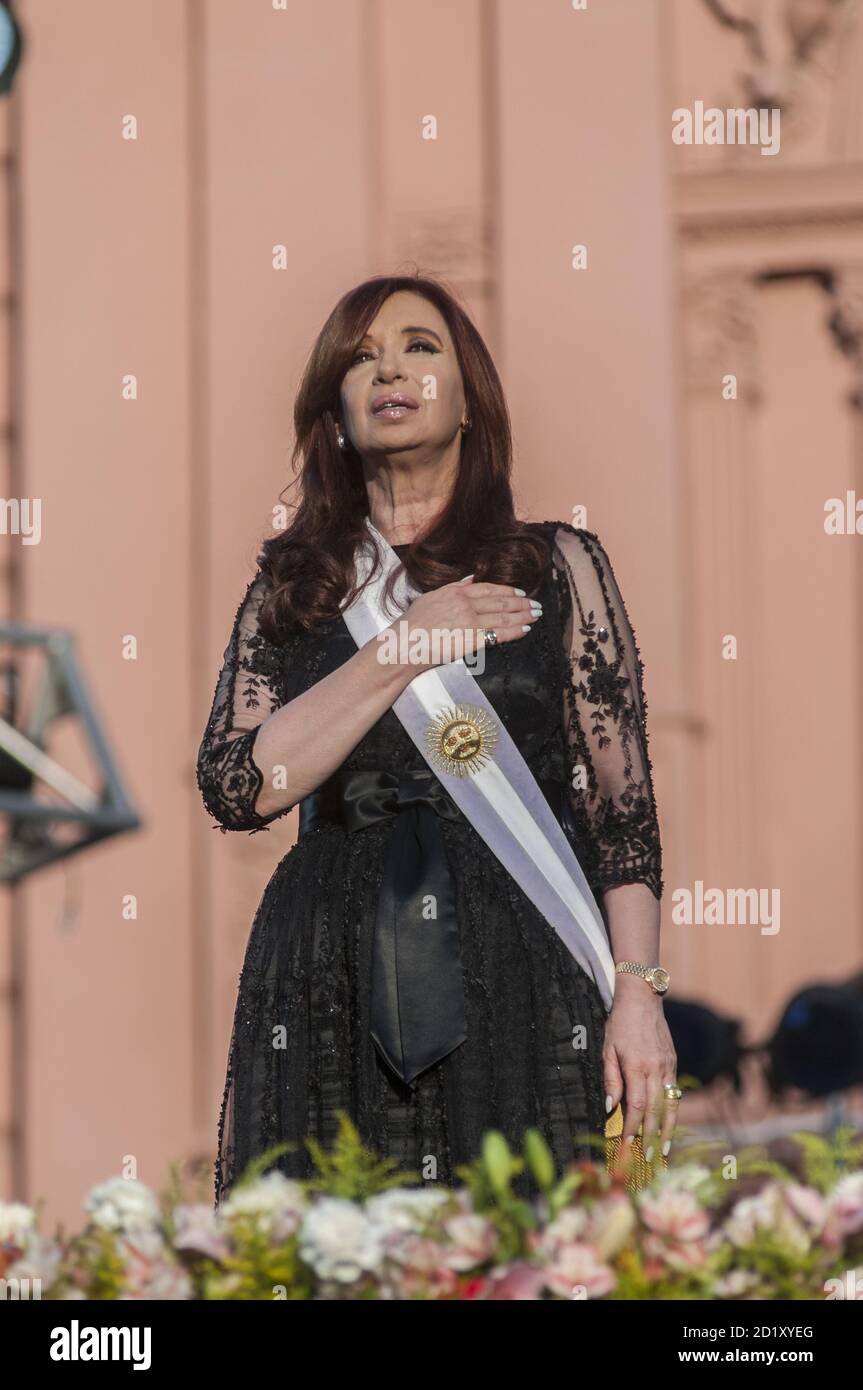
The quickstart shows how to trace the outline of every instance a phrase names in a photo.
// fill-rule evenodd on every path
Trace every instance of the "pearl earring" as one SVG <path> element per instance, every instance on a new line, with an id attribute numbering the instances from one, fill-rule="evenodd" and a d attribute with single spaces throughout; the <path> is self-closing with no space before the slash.
<path id="1" fill-rule="evenodd" d="M 345 446 L 345 438 L 340 429 L 337 426 L 337 440 L 338 446 L 340 450 L 344 450 Z"/>

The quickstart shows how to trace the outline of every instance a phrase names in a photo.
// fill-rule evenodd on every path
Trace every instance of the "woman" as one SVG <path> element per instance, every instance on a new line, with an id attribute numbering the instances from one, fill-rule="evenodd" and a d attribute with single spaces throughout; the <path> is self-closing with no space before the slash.
<path id="1" fill-rule="evenodd" d="M 658 990 L 661 848 L 647 745 L 641 659 L 608 558 L 596 535 L 563 523 L 516 521 L 510 488 L 511 436 L 502 387 L 486 346 L 463 310 L 437 282 L 418 275 L 368 280 L 339 301 L 313 348 L 295 406 L 296 456 L 302 460 L 301 499 L 288 529 L 264 544 L 257 572 L 239 606 L 198 758 L 198 783 L 206 806 L 223 830 L 258 832 L 300 804 L 300 839 L 272 874 L 255 917 L 241 974 L 219 1130 L 216 1202 L 254 1156 L 281 1140 L 293 1145 L 277 1166 L 295 1178 L 311 1172 L 305 1135 L 329 1147 L 345 1110 L 367 1144 L 425 1178 L 457 1182 L 456 1167 L 478 1155 L 484 1130 L 498 1128 L 519 1148 L 526 1127 L 540 1128 L 560 1165 L 592 1153 L 608 1112 L 623 1099 L 626 1140 L 644 1123 L 644 1149 L 668 1151 L 675 1120 L 675 1058 Z M 411 681 L 434 669 L 444 679 L 456 669 L 440 634 L 462 637 L 478 695 L 511 738 L 553 815 L 602 909 L 603 948 L 627 973 L 609 971 L 615 998 L 609 1014 L 599 985 L 437 779 L 398 711 Z M 357 558 L 376 534 L 376 573 L 390 560 L 386 600 L 407 580 L 413 599 L 391 623 L 405 641 L 385 660 L 379 641 L 357 642 L 345 619 L 367 596 Z M 397 944 L 428 918 L 419 958 Z M 398 959 L 405 978 L 394 987 L 387 963 Z"/>

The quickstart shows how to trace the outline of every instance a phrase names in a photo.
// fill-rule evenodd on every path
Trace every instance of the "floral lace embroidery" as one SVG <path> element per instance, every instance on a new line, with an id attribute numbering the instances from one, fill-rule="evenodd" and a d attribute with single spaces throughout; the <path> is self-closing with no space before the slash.
<path id="1" fill-rule="evenodd" d="M 283 683 L 284 651 L 266 640 L 257 628 L 258 615 L 266 592 L 265 581 L 259 573 L 250 583 L 238 609 L 223 660 L 211 710 L 197 756 L 196 778 L 205 806 L 222 830 L 258 832 L 294 808 L 287 806 L 263 817 L 254 808 L 265 778 L 252 756 L 258 730 L 266 718 L 285 703 Z"/>
<path id="2" fill-rule="evenodd" d="M 642 659 L 608 556 L 596 535 L 564 523 L 545 523 L 550 528 L 569 676 L 565 689 L 565 715 L 573 814 L 593 858 L 589 878 L 600 891 L 624 883 L 645 882 L 658 899 L 662 894 L 661 840 L 652 779 L 653 766 L 649 755 Z M 578 788 L 573 778 L 580 767 L 586 786 Z"/>

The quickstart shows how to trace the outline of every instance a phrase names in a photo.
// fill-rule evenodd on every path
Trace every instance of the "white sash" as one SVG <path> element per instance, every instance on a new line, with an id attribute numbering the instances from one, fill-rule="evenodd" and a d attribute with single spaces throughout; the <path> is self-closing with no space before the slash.
<path id="1" fill-rule="evenodd" d="M 462 659 L 419 673 L 393 704 L 393 710 L 447 792 L 481 837 L 554 929 L 582 968 L 593 977 L 608 1010 L 614 996 L 615 968 L 603 917 L 574 850 L 499 716 Z M 373 569 L 375 541 L 383 560 L 382 569 L 342 611 L 347 627 L 359 647 L 376 638 L 394 619 L 383 610 L 382 593 L 390 573 L 399 565 L 398 557 L 380 532 L 367 520 L 371 540 L 360 545 L 357 552 L 357 580 L 361 584 Z M 445 770 L 446 759 L 430 755 L 428 741 L 433 720 L 443 725 L 459 709 L 473 711 L 494 722 L 492 757 L 464 776 L 464 766 L 452 761 L 453 772 Z M 417 596 L 403 571 L 396 583 L 393 597 L 402 605 Z"/>

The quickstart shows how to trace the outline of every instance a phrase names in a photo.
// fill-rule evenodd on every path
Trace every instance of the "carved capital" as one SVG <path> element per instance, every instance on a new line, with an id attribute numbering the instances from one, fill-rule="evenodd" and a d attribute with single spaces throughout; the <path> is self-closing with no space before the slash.
<path id="1" fill-rule="evenodd" d="M 853 361 L 856 371 L 857 383 L 850 397 L 851 404 L 857 409 L 863 411 L 863 263 L 844 266 L 836 274 L 831 292 L 832 308 L 828 322 L 831 331 L 841 351 Z"/>
<path id="2" fill-rule="evenodd" d="M 816 59 L 819 50 L 837 29 L 840 19 L 849 6 L 849 0 L 809 0 L 802 5 L 796 0 L 703 0 L 708 9 L 720 24 L 738 33 L 744 46 L 745 60 L 737 79 L 748 101 L 754 106 L 790 105 L 801 69 Z"/>
<path id="3" fill-rule="evenodd" d="M 702 0 L 716 22 L 739 36 L 739 60 L 729 77 L 737 94 L 748 106 L 782 109 L 782 133 L 790 148 L 826 159 L 859 159 L 861 152 L 859 113 L 860 62 L 863 51 L 863 0 Z M 729 153 L 739 160 L 747 151 L 733 149 Z"/>
<path id="4" fill-rule="evenodd" d="M 851 356 L 860 357 L 863 352 L 863 263 L 844 267 L 837 273 L 832 291 L 833 309 L 830 319 L 830 327 L 842 351 Z"/>
<path id="5" fill-rule="evenodd" d="M 757 287 L 750 274 L 732 269 L 705 273 L 692 277 L 683 289 L 683 316 L 687 382 L 690 389 L 715 391 L 720 399 L 723 379 L 732 373 L 736 378 L 738 397 L 756 401 L 760 396 L 759 361 L 757 331 Z"/>

